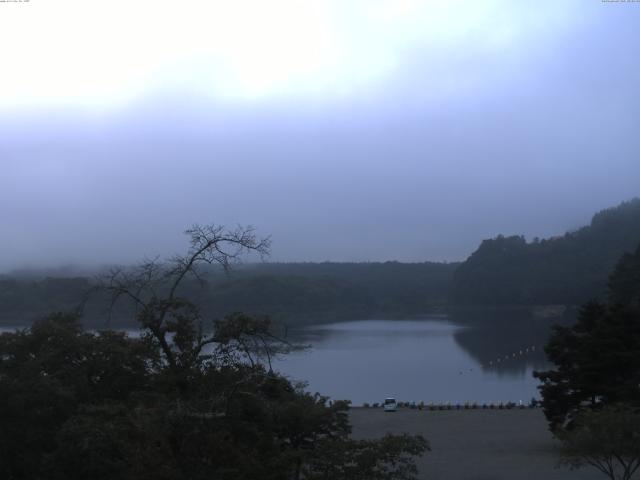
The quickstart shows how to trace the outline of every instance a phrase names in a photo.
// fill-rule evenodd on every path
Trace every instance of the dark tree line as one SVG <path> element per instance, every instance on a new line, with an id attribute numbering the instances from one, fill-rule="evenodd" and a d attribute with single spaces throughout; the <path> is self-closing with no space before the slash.
<path id="1" fill-rule="evenodd" d="M 562 429 L 568 425 L 581 409 L 596 409 L 608 404 L 629 403 L 640 406 L 640 245 L 634 254 L 623 255 L 610 277 L 608 302 L 589 302 L 582 307 L 576 323 L 568 327 L 556 326 L 545 350 L 549 359 L 556 365 L 553 370 L 534 373 L 542 382 L 541 391 L 544 410 L 552 430 Z"/>
<path id="2" fill-rule="evenodd" d="M 148 479 L 185 480 L 209 479 L 250 480 L 390 479 L 405 480 L 416 478 L 414 458 L 429 448 L 421 436 L 389 435 L 378 440 L 355 440 L 350 437 L 347 401 L 331 401 L 318 394 L 312 394 L 272 370 L 270 359 L 295 347 L 278 339 L 271 331 L 269 320 L 237 313 L 214 322 L 206 321 L 197 306 L 182 296 L 181 287 L 188 277 L 199 279 L 203 265 L 217 264 L 225 268 L 246 250 L 267 254 L 269 242 L 255 237 L 251 229 L 226 230 L 218 227 L 195 227 L 189 231 L 191 247 L 188 253 L 165 262 L 148 261 L 133 269 L 113 271 L 103 278 L 98 290 L 114 304 L 129 302 L 143 333 L 138 338 L 107 330 L 96 333 L 84 331 L 76 314 L 54 314 L 24 330 L 0 335 L 0 477 L 9 480 L 61 479 L 130 480 Z"/>
<path id="3" fill-rule="evenodd" d="M 76 308 L 82 301 L 86 292 L 91 288 L 91 283 L 89 278 L 76 277 L 72 278 L 52 278 L 24 279 L 6 275 L 0 278 L 0 325 L 5 324 L 11 325 L 20 324 L 29 324 L 32 319 L 45 316 L 52 311 L 70 311 Z"/>
<path id="4" fill-rule="evenodd" d="M 590 225 L 559 237 L 528 242 L 521 236 L 500 236 L 483 242 L 464 263 L 401 263 L 397 262 L 371 263 L 275 263 L 244 265 L 228 276 L 223 268 L 202 268 L 198 279 L 186 278 L 182 284 L 182 295 L 209 316 L 220 316 L 230 311 L 267 314 L 278 320 L 293 323 L 360 318 L 382 315 L 402 316 L 419 314 L 448 305 L 580 305 L 593 298 L 603 298 L 608 276 L 620 255 L 633 250 L 640 240 L 640 198 L 595 214 Z M 0 276 L 0 324 L 28 323 L 52 310 L 68 310 L 75 307 L 94 283 L 92 278 L 38 278 L 34 272 L 28 277 Z M 84 321 L 96 326 L 104 323 L 103 301 L 86 305 Z M 135 326 L 129 309 L 119 309 L 113 317 L 114 324 Z"/>
<path id="5" fill-rule="evenodd" d="M 612 480 L 630 480 L 640 467 L 640 245 L 634 254 L 623 254 L 610 278 L 608 302 L 590 302 L 582 307 L 577 323 L 570 327 L 556 327 L 545 350 L 549 359 L 556 365 L 554 369 L 533 374 L 541 381 L 542 405 L 551 429 L 562 442 L 562 462 L 572 468 L 579 468 L 586 465 L 594 467 Z"/>
<path id="6" fill-rule="evenodd" d="M 640 199 L 635 199 L 613 208 L 599 212 L 593 218 L 590 225 L 558 237 L 528 242 L 521 236 L 499 236 L 493 239 L 483 241 L 479 248 L 456 269 L 452 286 L 452 296 L 455 303 L 481 305 L 533 305 L 556 304 L 580 305 L 593 298 L 602 298 L 606 290 L 608 276 L 621 255 L 634 250 L 640 241 Z"/>
<path id="7" fill-rule="evenodd" d="M 320 319 L 363 318 L 374 315 L 403 315 L 418 314 L 446 304 L 449 293 L 450 284 L 456 264 L 434 263 L 412 263 L 387 262 L 383 263 L 335 263 L 257 264 L 236 271 L 231 278 L 212 281 L 209 289 L 201 290 L 203 304 L 212 311 L 225 309 L 255 312 L 267 312 L 276 317 L 297 322 Z"/>
<path id="8" fill-rule="evenodd" d="M 186 278 L 182 284 L 181 296 L 198 305 L 202 313 L 211 316 L 223 316 L 226 312 L 239 311 L 257 314 L 268 314 L 277 320 L 295 323 L 310 321 L 362 318 L 373 315 L 404 315 L 419 314 L 447 303 L 450 284 L 456 264 L 387 262 L 383 263 L 273 263 L 241 265 L 228 274 L 221 268 L 201 268 L 200 279 Z M 85 292 L 95 284 L 93 278 L 22 278 L 0 278 L 0 325 L 28 324 L 34 318 L 55 310 L 72 310 L 83 300 Z M 85 307 L 84 322 L 92 326 L 104 325 L 105 318 L 105 299 L 95 295 Z M 112 314 L 112 325 L 135 326 L 129 306 L 119 305 Z"/>

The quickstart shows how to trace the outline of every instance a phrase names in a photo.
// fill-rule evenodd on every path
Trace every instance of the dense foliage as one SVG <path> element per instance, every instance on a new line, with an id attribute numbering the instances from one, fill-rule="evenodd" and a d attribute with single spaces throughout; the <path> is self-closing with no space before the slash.
<path id="1" fill-rule="evenodd" d="M 577 323 L 570 327 L 556 327 L 545 350 L 549 359 L 555 364 L 555 369 L 533 374 L 542 381 L 541 390 L 544 410 L 552 430 L 558 431 L 571 424 L 581 411 L 621 403 L 640 406 L 640 310 L 636 301 L 640 295 L 640 277 L 638 273 L 640 247 L 634 255 L 626 255 L 621 258 L 611 278 L 609 304 L 593 302 L 587 304 L 582 308 Z"/>
<path id="2" fill-rule="evenodd" d="M 627 253 L 621 258 L 611 276 L 609 282 L 609 303 L 616 305 L 624 305 L 636 308 L 640 308 L 640 244 L 634 253 Z"/>
<path id="3" fill-rule="evenodd" d="M 603 404 L 611 404 L 624 401 L 640 404 L 640 313 L 636 310 L 627 309 L 620 307 L 609 307 L 596 303 L 589 303 L 581 310 L 578 321 L 574 327 L 556 327 L 551 339 L 545 350 L 550 361 L 556 365 L 554 370 L 534 373 L 543 382 L 540 388 L 543 399 L 542 404 L 546 415 L 552 429 L 563 428 L 582 408 L 596 408 Z"/>
<path id="4" fill-rule="evenodd" d="M 419 314 L 446 303 L 453 273 L 457 264 L 433 263 L 294 263 L 288 264 L 268 263 L 237 266 L 230 274 L 218 268 L 202 269 L 200 277 L 204 284 L 195 279 L 185 279 L 181 295 L 199 306 L 203 313 L 211 317 L 222 317 L 226 312 L 240 311 L 257 314 L 269 314 L 272 318 L 299 323 L 304 321 L 346 318 L 363 318 L 373 315 L 402 315 Z M 66 278 L 40 278 L 7 276 L 0 280 L 0 324 L 14 325 L 18 322 L 28 324 L 32 319 L 51 311 L 75 309 L 84 299 L 84 295 L 94 283 L 93 279 L 84 277 Z M 94 294 L 85 306 L 84 321 L 91 325 L 103 325 L 106 318 L 105 299 Z M 130 310 L 121 308 L 114 312 L 112 325 L 135 325 Z"/>
<path id="5" fill-rule="evenodd" d="M 503 237 L 483 241 L 480 246 L 455 272 L 452 289 L 454 301 L 459 304 L 525 305 L 566 304 L 578 305 L 597 297 L 601 297 L 606 290 L 607 278 L 620 256 L 635 249 L 640 242 L 640 199 L 634 199 L 617 207 L 599 212 L 593 218 L 590 225 L 560 237 L 528 242 L 521 236 Z"/>
<path id="6" fill-rule="evenodd" d="M 218 323 L 213 350 L 194 356 L 198 336 L 187 322 L 178 327 L 170 350 L 181 360 L 169 364 L 155 336 L 148 330 L 138 339 L 111 331 L 91 333 L 82 330 L 75 316 L 56 314 L 26 330 L 0 336 L 0 479 L 172 479 L 344 479 L 351 478 L 408 479 L 415 477 L 414 455 L 420 455 L 428 445 L 421 437 L 389 436 L 377 441 L 357 441 L 350 439 L 346 402 L 328 402 L 326 398 L 309 394 L 255 360 L 249 364 L 242 343 L 261 333 L 267 335 L 268 322 L 237 315 Z"/>
<path id="7" fill-rule="evenodd" d="M 396 262 L 374 263 L 326 263 L 258 264 L 235 270 L 232 277 L 210 282 L 210 287 L 199 291 L 199 300 L 207 311 L 216 312 L 240 310 L 255 313 L 268 313 L 279 318 L 303 321 L 307 318 L 314 320 L 320 318 L 364 318 L 374 315 L 398 315 L 419 314 L 446 303 L 453 274 L 457 264 L 435 263 L 402 263 Z"/>
<path id="8" fill-rule="evenodd" d="M 83 301 L 85 294 L 91 287 L 90 279 L 81 277 L 59 278 L 48 277 L 44 278 L 26 278 L 6 275 L 0 277 L 0 324 L 14 325 L 18 323 L 30 324 L 32 319 L 41 318 L 53 311 L 72 311 Z"/>
<path id="9" fill-rule="evenodd" d="M 272 356 L 292 348 L 272 334 L 269 320 L 237 313 L 207 325 L 198 307 L 180 294 L 188 277 L 200 278 L 201 267 L 214 264 L 226 268 L 240 255 L 248 251 L 268 253 L 269 239 L 258 239 L 251 228 L 229 230 L 216 225 L 195 226 L 186 232 L 191 239 L 188 253 L 165 262 L 147 261 L 130 270 L 114 269 L 97 284 L 113 305 L 125 299 L 133 306 L 142 334 L 138 339 L 114 331 L 84 332 L 76 315 L 55 314 L 25 330 L 0 335 L 0 478 L 9 480 L 64 479 L 119 480 L 180 479 L 279 480 L 351 479 L 408 480 L 416 477 L 414 458 L 429 448 L 422 436 L 387 436 L 379 440 L 352 440 L 348 420 L 348 403 L 310 394 L 272 370 Z"/>

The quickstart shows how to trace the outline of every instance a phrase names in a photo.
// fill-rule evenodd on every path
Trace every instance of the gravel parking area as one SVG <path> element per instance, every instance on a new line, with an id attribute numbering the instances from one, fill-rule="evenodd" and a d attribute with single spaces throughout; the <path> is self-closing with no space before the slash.
<path id="1" fill-rule="evenodd" d="M 354 438 L 376 438 L 388 433 L 422 434 L 431 443 L 432 451 L 425 454 L 418 462 L 421 479 L 438 480 L 593 480 L 604 480 L 604 475 L 592 468 L 585 468 L 575 471 L 556 467 L 558 459 L 555 442 L 548 430 L 545 418 L 540 410 L 451 410 L 439 411 L 400 409 L 396 412 L 384 413 L 382 409 L 364 408 L 351 408 L 350 415 Z"/>

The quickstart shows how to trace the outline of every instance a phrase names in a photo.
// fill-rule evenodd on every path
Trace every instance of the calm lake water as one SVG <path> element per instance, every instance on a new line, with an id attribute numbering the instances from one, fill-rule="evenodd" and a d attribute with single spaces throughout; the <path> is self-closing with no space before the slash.
<path id="1" fill-rule="evenodd" d="M 455 403 L 474 402 L 480 403 L 518 401 L 528 402 L 533 397 L 540 398 L 537 389 L 538 382 L 532 376 L 533 370 L 543 370 L 549 367 L 543 351 L 553 324 L 558 323 L 557 319 L 532 318 L 524 312 L 482 311 L 468 311 L 447 315 L 433 315 L 413 320 L 375 319 L 322 324 L 290 329 L 287 335 L 289 341 L 311 345 L 307 350 L 294 352 L 279 358 L 273 367 L 293 380 L 306 381 L 311 392 L 319 392 L 334 399 L 349 399 L 354 404 L 381 402 L 385 397 L 392 396 L 400 401 L 449 402 Z M 0 332 L 13 329 L 0 327 Z"/>
<path id="2" fill-rule="evenodd" d="M 533 397 L 540 398 L 537 389 L 538 382 L 532 376 L 533 371 L 548 368 L 542 348 L 547 340 L 552 321 L 545 319 L 520 318 L 516 315 L 495 315 L 491 318 L 478 319 L 471 316 L 432 316 L 417 320 L 368 320 L 334 323 L 306 327 L 291 334 L 289 338 L 312 346 L 307 351 L 291 353 L 278 361 L 275 368 L 294 380 L 306 380 L 310 391 L 319 392 L 334 399 L 350 399 L 354 405 L 381 401 L 391 395 L 400 401 L 449 402 L 527 402 Z"/>

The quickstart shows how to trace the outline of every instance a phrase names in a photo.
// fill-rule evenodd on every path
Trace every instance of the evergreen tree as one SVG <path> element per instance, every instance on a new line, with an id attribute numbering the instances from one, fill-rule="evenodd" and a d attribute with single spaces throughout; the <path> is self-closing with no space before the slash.
<path id="1" fill-rule="evenodd" d="M 556 327 L 545 350 L 549 359 L 556 366 L 553 370 L 533 373 L 535 377 L 541 380 L 542 405 L 552 430 L 558 430 L 570 424 L 581 411 L 587 409 L 598 409 L 606 405 L 614 405 L 619 403 L 640 406 L 640 310 L 636 301 L 640 290 L 638 253 L 640 248 L 635 255 L 623 255 L 611 277 L 609 296 L 614 303 L 608 305 L 595 302 L 587 303 L 581 310 L 576 324 L 570 327 Z"/>
<path id="2" fill-rule="evenodd" d="M 505 237 L 501 235 L 493 239 L 483 241 L 479 248 L 455 270 L 452 287 L 452 297 L 457 304 L 494 305 L 532 305 L 559 304 L 580 305 L 595 297 L 604 300 L 608 277 L 622 254 L 635 249 L 640 242 L 640 197 L 610 209 L 604 210 L 594 215 L 589 225 L 561 236 L 527 243 L 522 236 Z"/>

